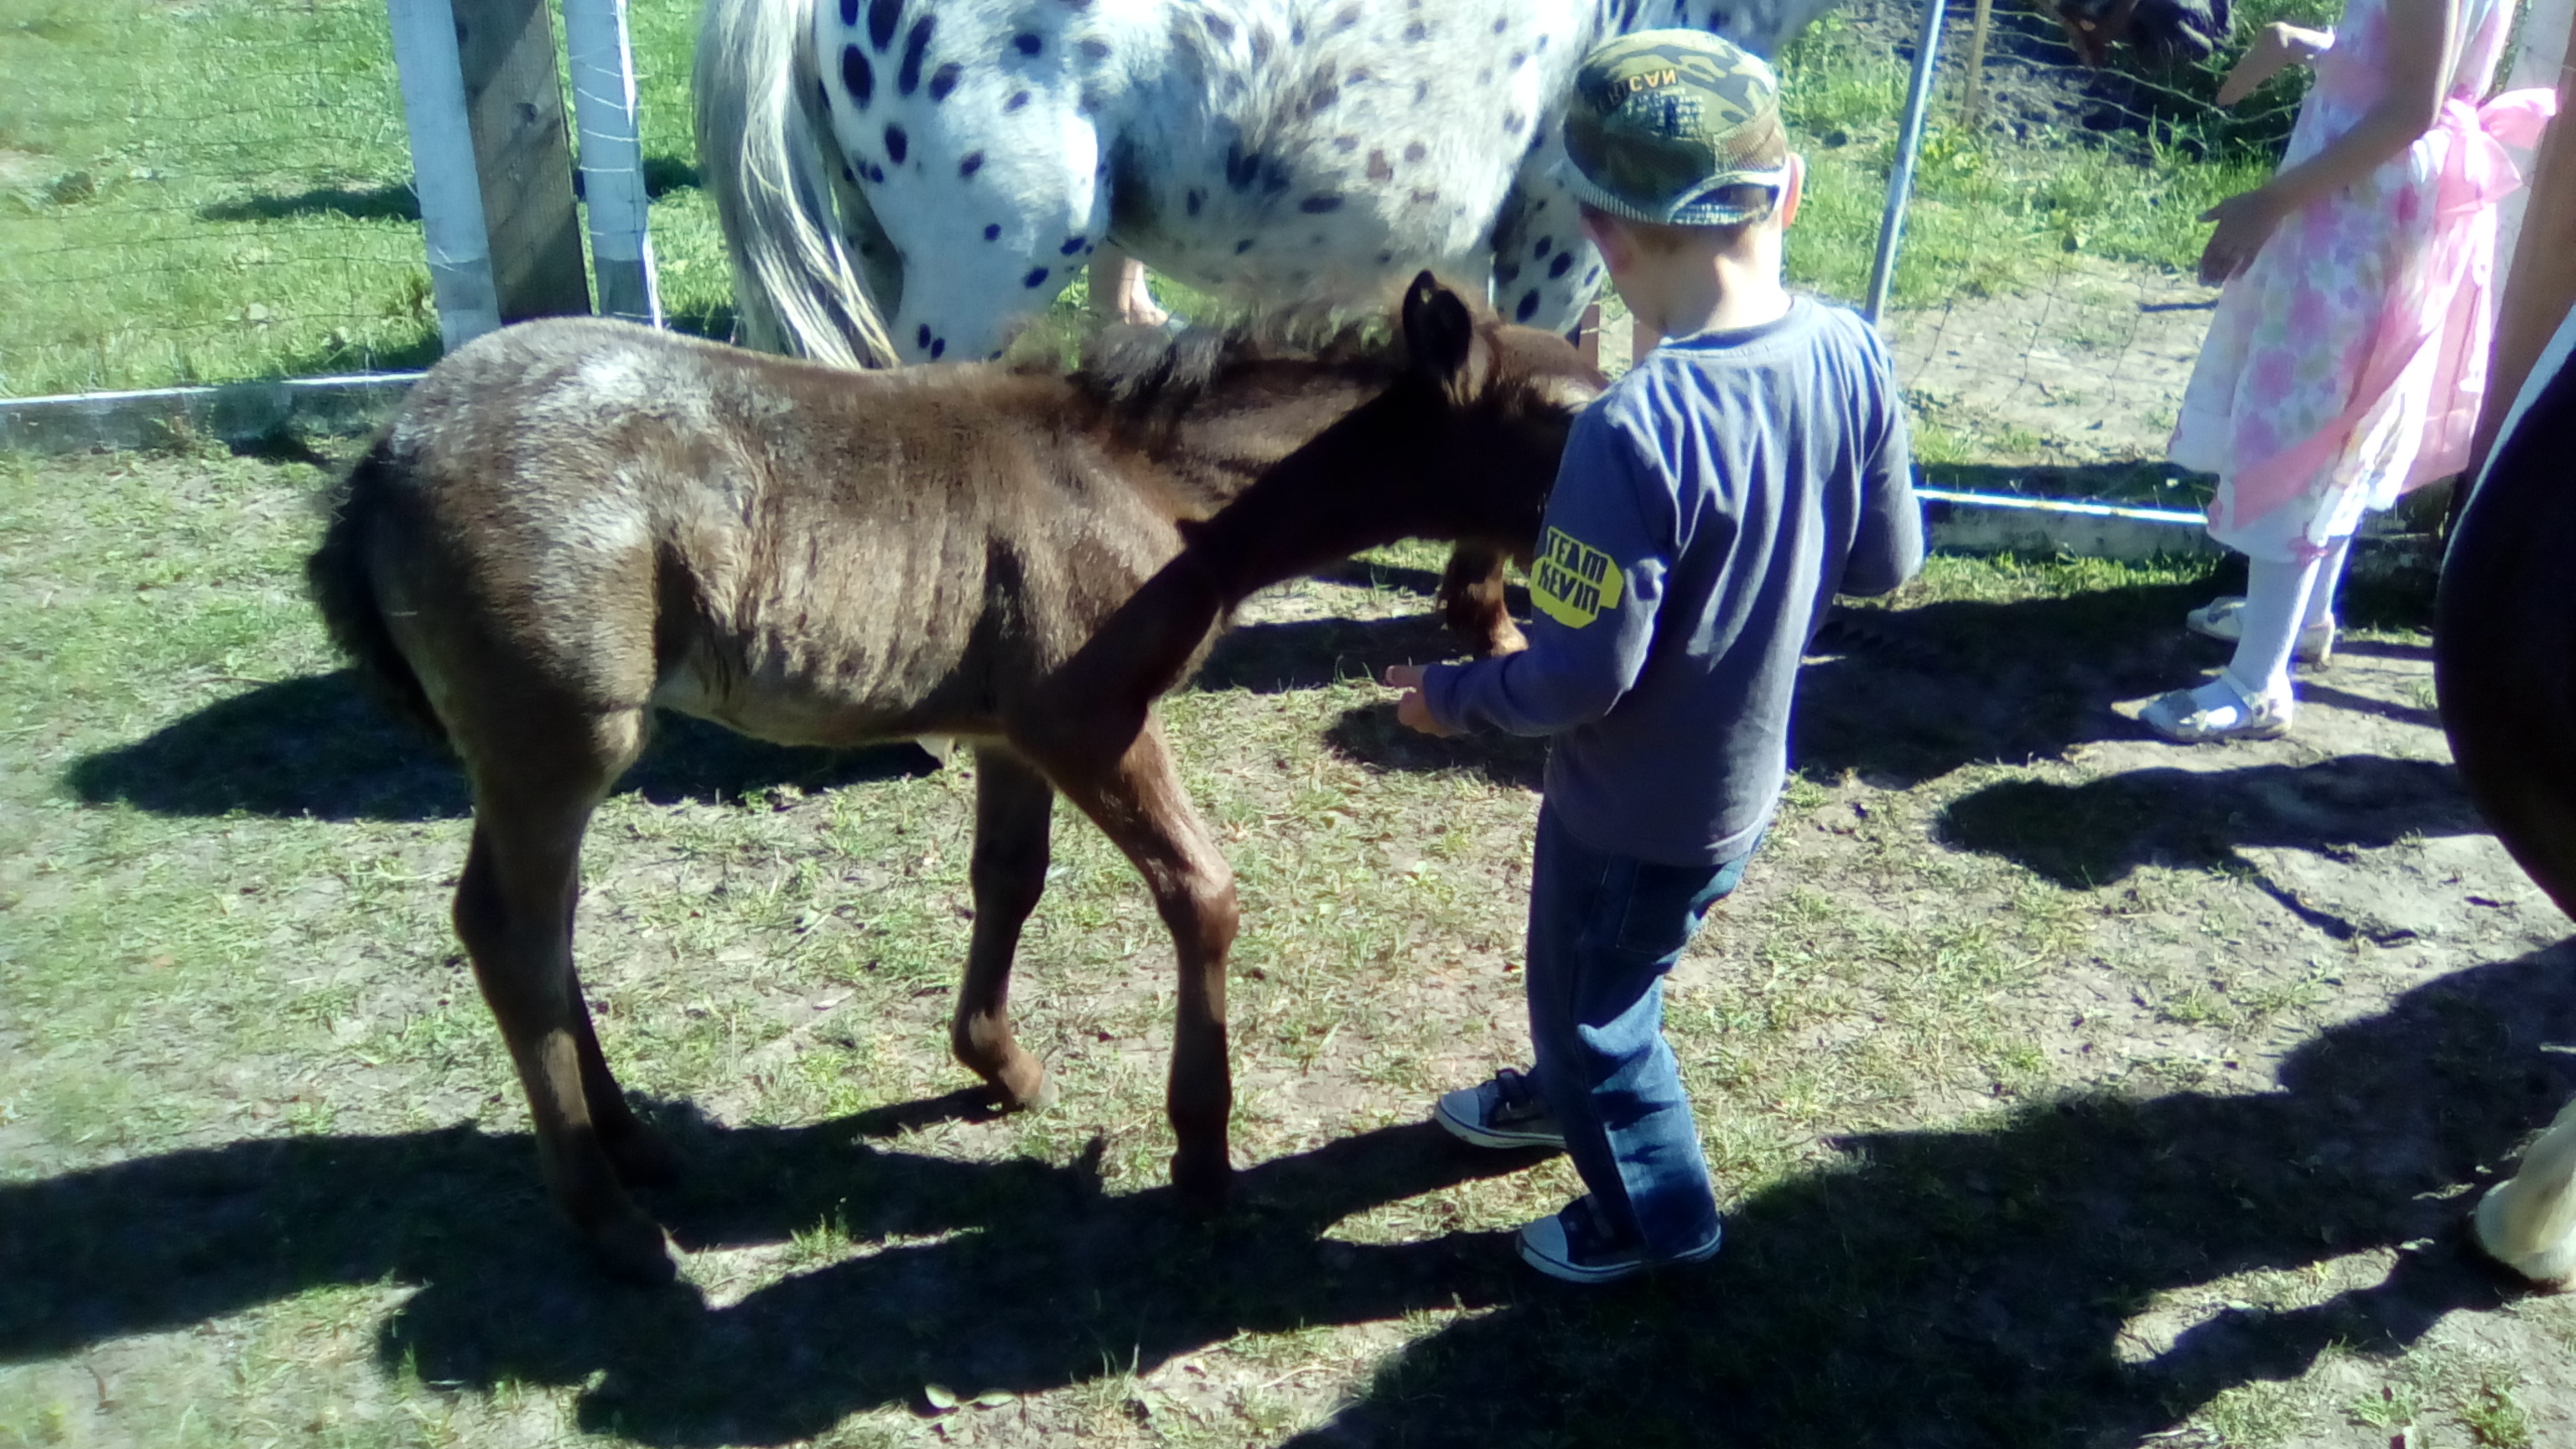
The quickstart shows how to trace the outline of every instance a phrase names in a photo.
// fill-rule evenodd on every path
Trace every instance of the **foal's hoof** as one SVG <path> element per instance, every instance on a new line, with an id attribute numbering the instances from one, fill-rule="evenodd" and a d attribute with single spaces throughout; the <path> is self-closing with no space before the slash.
<path id="1" fill-rule="evenodd" d="M 640 1286 L 657 1287 L 673 1282 L 677 1269 L 669 1250 L 667 1238 L 660 1226 L 639 1212 L 630 1211 L 596 1227 L 589 1236 L 590 1247 L 601 1268 L 615 1279 Z"/>
<path id="2" fill-rule="evenodd" d="M 999 1108 L 1002 1112 L 1040 1111 L 1054 1106 L 1058 1098 L 1058 1090 L 1054 1079 L 1034 1057 L 1025 1057 L 997 1073 L 987 1074 L 987 1079 Z"/>
<path id="3" fill-rule="evenodd" d="M 1172 1182 L 1181 1208 L 1185 1215 L 1200 1219 L 1213 1218 L 1225 1210 L 1231 1194 L 1233 1169 L 1222 1156 L 1207 1158 L 1175 1153 L 1171 1163 Z"/>

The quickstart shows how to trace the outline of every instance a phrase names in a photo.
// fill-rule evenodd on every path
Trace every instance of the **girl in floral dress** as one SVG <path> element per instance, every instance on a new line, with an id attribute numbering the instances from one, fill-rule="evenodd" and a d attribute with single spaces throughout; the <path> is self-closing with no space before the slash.
<path id="1" fill-rule="evenodd" d="M 2226 199 L 2202 218 L 2218 223 L 2200 263 L 2203 282 L 2225 284 L 2169 449 L 2174 462 L 2220 476 L 2208 519 L 2211 536 L 2248 556 L 2248 593 L 2191 612 L 2190 629 L 2238 644 L 2232 661 L 2212 682 L 2152 700 L 2140 719 L 2175 741 L 2276 737 L 2288 731 L 2294 706 L 2288 667 L 2330 656 L 2335 586 L 2364 511 L 2387 508 L 2404 491 L 2463 469 L 2480 404 L 2491 328 L 2495 202 L 2520 181 L 2500 142 L 2532 145 L 2555 104 L 2548 90 L 2517 91 L 2479 104 L 2510 30 L 2513 0 L 2352 0 L 2334 32 L 2268 25 L 2223 83 L 2217 101 L 2231 106 L 2289 65 L 2312 64 L 2316 73 L 2280 169 L 2260 188 Z"/>

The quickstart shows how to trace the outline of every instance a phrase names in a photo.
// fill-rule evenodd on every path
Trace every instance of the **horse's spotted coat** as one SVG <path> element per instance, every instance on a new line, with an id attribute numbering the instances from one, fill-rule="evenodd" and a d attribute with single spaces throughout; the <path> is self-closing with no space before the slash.
<path id="1" fill-rule="evenodd" d="M 827 103 L 815 110 L 837 149 L 846 244 L 861 259 L 900 360 L 987 355 L 1076 273 L 1069 263 L 1111 242 L 1160 271 L 1200 289 L 1268 299 L 1377 293 L 1426 264 L 1454 275 L 1489 274 L 1496 308 L 1515 321 L 1567 328 L 1603 280 L 1597 257 L 1579 234 L 1577 208 L 1549 174 L 1562 155 L 1558 124 L 1574 66 L 1612 33 L 1677 25 L 1719 29 L 1767 54 L 1832 0 L 1193 0 L 714 0 L 707 35 L 725 7 L 802 12 Z"/>

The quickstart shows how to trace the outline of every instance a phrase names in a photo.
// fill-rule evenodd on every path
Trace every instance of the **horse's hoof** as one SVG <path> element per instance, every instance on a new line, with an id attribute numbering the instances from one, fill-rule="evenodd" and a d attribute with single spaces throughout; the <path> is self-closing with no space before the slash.
<path id="1" fill-rule="evenodd" d="M 2489 1257 L 2545 1291 L 2565 1291 L 2576 1287 L 2576 1233 L 2571 1233 L 2554 1243 L 2521 1240 L 2534 1237 L 2530 1225 L 2517 1220 L 2512 1201 L 2519 1179 L 2491 1187 L 2474 1212 L 2472 1240 Z"/>
<path id="2" fill-rule="evenodd" d="M 1231 1194 L 1233 1170 L 1222 1154 L 1211 1158 L 1177 1152 L 1171 1160 L 1171 1177 L 1178 1201 L 1185 1215 L 1198 1219 L 1212 1218 L 1225 1211 Z"/>
<path id="3" fill-rule="evenodd" d="M 674 1281 L 678 1269 L 670 1253 L 667 1237 L 659 1225 L 639 1212 L 630 1210 L 600 1225 L 589 1236 L 591 1250 L 602 1269 L 615 1279 L 638 1286 L 657 1287 Z"/>
<path id="4" fill-rule="evenodd" d="M 632 1122 L 628 1127 L 613 1134 L 604 1134 L 602 1145 L 621 1184 L 630 1187 L 651 1187 L 664 1185 L 679 1177 L 681 1165 L 680 1157 L 657 1132 L 639 1122 Z"/>
<path id="5" fill-rule="evenodd" d="M 988 1075 L 987 1079 L 993 1091 L 1000 1110 L 1009 1113 L 1045 1110 L 1055 1105 L 1059 1091 L 1054 1079 L 1035 1058 L 1025 1056 L 1000 1072 Z"/>

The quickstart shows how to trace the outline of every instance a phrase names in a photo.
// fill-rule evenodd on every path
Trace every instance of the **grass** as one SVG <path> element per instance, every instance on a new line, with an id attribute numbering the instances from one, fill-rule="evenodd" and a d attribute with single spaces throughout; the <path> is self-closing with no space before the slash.
<path id="1" fill-rule="evenodd" d="M 688 1246 L 686 1291 L 629 1296 L 593 1279 L 547 1214 L 506 1063 L 444 919 L 465 825 L 453 769 L 373 713 L 329 657 L 296 583 L 321 472 L 299 463 L 185 453 L 0 463 L 0 1444 L 258 1442 L 305 1445 L 1035 1442 L 1697 1443 L 1720 1414 L 1750 1443 L 2128 1443 L 2173 1428 L 2231 1442 L 2320 1443 L 2396 1397 L 2452 1441 L 2545 1443 L 2568 1403 L 2569 1304 L 2498 1301 L 2436 1238 L 2455 1217 L 2463 1162 L 2499 1162 L 2554 1103 L 2564 961 L 2527 954 L 2564 927 L 2497 908 L 2462 916 L 2447 978 L 2398 949 L 2321 935 L 2270 892 L 2282 820 L 2390 882 L 2421 877 L 2437 843 L 2338 822 L 2348 799 L 2437 821 L 2443 796 L 2327 761 L 2298 813 L 2142 781 L 2100 737 L 2099 700 L 2186 667 L 2170 616 L 2222 583 L 2197 562 L 1941 558 L 1809 671 L 1796 776 L 1761 865 L 1675 974 L 1668 1017 L 1730 1214 L 1719 1268 L 1604 1296 L 1548 1292 L 1512 1265 L 1503 1233 L 1575 1190 L 1565 1164 L 1453 1152 L 1419 1122 L 1428 1095 L 1523 1056 L 1516 976 L 1536 751 L 1399 733 L 1371 674 L 1443 647 L 1419 616 L 1434 549 L 1406 548 L 1268 598 L 1168 714 L 1190 787 L 1237 870 L 1247 922 L 1231 980 L 1244 1205 L 1209 1229 L 1180 1223 L 1162 1201 L 1169 947 L 1132 873 L 1090 827 L 1067 816 L 1014 1003 L 1065 1092 L 1053 1112 L 988 1121 L 958 1105 L 944 1019 L 967 928 L 971 765 L 767 750 L 677 726 L 594 822 L 579 939 L 606 1049 L 693 1169 L 652 1206 Z M 2365 641 L 2419 646 L 2423 601 L 2363 595 L 2351 611 Z"/>
<path id="2" fill-rule="evenodd" d="M 8 0 L 0 6 L 0 67 L 20 83 L 0 107 L 0 282 L 14 302 L 0 313 L 0 397 L 422 365 L 436 355 L 436 328 L 411 192 L 402 108 L 381 6 L 337 0 L 280 8 L 211 0 Z M 2182 266 L 2199 247 L 2198 210 L 2260 177 L 2276 135 L 2253 126 L 2250 141 L 2190 107 L 2206 76 L 2182 78 L 2184 124 L 2162 123 L 2146 138 L 2046 133 L 2020 140 L 1935 126 L 1925 146 L 1895 294 L 1900 305 L 2041 286 L 2074 254 Z M 1873 243 L 1905 80 L 1903 63 L 1828 17 L 1785 60 L 1793 118 L 1816 171 L 1792 266 L 1800 282 L 1841 297 L 1859 296 Z M 681 0 L 639 0 L 630 11 L 659 270 L 666 310 L 677 327 L 721 335 L 730 328 L 729 278 L 711 208 L 696 187 L 688 125 L 687 60 L 698 6 Z"/>

